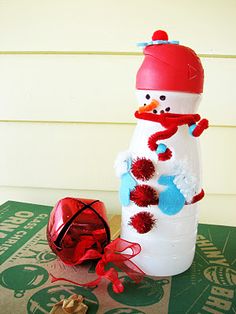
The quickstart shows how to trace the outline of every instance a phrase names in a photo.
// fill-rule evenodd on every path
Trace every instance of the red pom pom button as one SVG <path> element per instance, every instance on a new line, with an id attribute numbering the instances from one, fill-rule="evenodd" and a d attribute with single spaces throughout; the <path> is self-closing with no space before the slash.
<path id="1" fill-rule="evenodd" d="M 152 213 L 145 211 L 135 214 L 133 217 L 131 217 L 129 224 L 134 228 L 135 228 L 138 233 L 143 234 L 148 232 L 155 226 L 156 220 L 153 215 Z"/>
<path id="2" fill-rule="evenodd" d="M 131 171 L 135 178 L 139 180 L 146 181 L 150 180 L 153 176 L 155 172 L 155 168 L 151 160 L 150 159 L 142 158 L 137 158 L 137 159 L 133 161 L 131 169 Z"/>
<path id="3" fill-rule="evenodd" d="M 130 200 L 134 202 L 137 206 L 142 207 L 146 207 L 150 205 L 157 205 L 158 203 L 158 195 L 157 191 L 150 186 L 148 185 L 143 185 L 145 184 L 136 186 L 134 190 L 130 192 Z"/>

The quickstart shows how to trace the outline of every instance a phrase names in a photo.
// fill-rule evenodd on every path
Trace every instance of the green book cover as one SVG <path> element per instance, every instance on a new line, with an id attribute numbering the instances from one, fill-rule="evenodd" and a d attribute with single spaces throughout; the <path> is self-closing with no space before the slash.
<path id="1" fill-rule="evenodd" d="M 182 274 L 171 277 L 150 277 L 146 276 L 140 284 L 135 284 L 123 273 L 118 273 L 125 283 L 125 291 L 121 294 L 114 294 L 110 283 L 103 281 L 98 287 L 88 288 L 76 286 L 64 281 L 51 283 L 50 273 L 55 271 L 66 278 L 70 277 L 75 281 L 86 282 L 96 278 L 93 262 L 83 266 L 73 267 L 66 266 L 58 260 L 55 254 L 51 252 L 46 239 L 46 227 L 52 207 L 10 201 L 0 206 L 0 262 L 1 266 L 0 281 L 1 296 L 0 301 L 0 312 L 5 314 L 22 313 L 34 314 L 49 313 L 53 305 L 62 299 L 75 293 L 83 295 L 89 308 L 88 313 L 115 314 L 127 313 L 146 314 L 151 313 L 155 314 L 176 313 L 204 314 L 209 313 L 219 314 L 224 313 L 236 313 L 236 300 L 235 296 L 236 288 L 236 228 L 232 227 L 199 224 L 195 257 L 191 268 Z"/>
<path id="2" fill-rule="evenodd" d="M 210 313 L 218 314 L 223 313 L 236 313 L 236 299 L 235 295 L 236 289 L 236 228 L 232 227 L 220 226 L 203 224 L 199 224 L 197 237 L 195 257 L 191 268 L 182 274 L 172 277 L 171 291 L 169 305 L 169 313 L 197 313 L 201 314 Z"/>

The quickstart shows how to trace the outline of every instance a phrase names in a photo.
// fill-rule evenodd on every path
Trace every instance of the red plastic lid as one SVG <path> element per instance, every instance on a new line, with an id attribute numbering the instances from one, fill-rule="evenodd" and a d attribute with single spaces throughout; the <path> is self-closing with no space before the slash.
<path id="1" fill-rule="evenodd" d="M 159 30 L 153 33 L 152 40 L 155 42 L 147 45 L 144 50 L 145 57 L 136 77 L 136 89 L 147 90 L 156 90 L 175 91 L 192 93 L 196 93 L 198 94 L 203 92 L 204 72 L 200 59 L 193 50 L 187 47 L 169 42 L 168 41 L 168 36 L 166 32 Z M 166 41 L 166 43 L 158 43 L 158 40 L 162 41 Z"/>

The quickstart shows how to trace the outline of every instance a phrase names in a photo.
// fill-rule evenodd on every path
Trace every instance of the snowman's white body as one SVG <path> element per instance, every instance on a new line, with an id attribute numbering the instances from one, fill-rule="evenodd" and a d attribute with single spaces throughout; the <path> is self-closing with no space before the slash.
<path id="1" fill-rule="evenodd" d="M 180 273 L 188 269 L 192 263 L 195 251 L 195 247 L 198 219 L 198 204 L 185 205 L 176 215 L 165 215 L 158 207 L 158 205 L 153 205 L 146 207 L 139 207 L 132 200 L 128 206 L 122 206 L 122 213 L 121 237 L 129 241 L 139 243 L 142 249 L 140 254 L 136 256 L 133 260 L 146 274 L 157 276 L 168 276 Z M 171 150 L 173 154 L 172 158 L 166 161 L 159 161 L 156 152 L 150 150 L 147 144 L 150 136 L 155 133 L 165 129 L 158 123 L 139 119 L 136 127 L 128 150 L 133 161 L 134 159 L 144 157 L 152 161 L 155 167 L 155 173 L 153 177 L 145 183 L 159 191 L 166 189 L 157 182 L 160 175 L 172 175 L 173 170 L 176 163 L 184 162 L 187 167 L 186 172 L 188 172 L 196 178 L 197 184 L 195 194 L 199 193 L 201 189 L 201 175 L 199 159 L 199 148 L 198 139 L 190 135 L 188 126 L 179 126 L 176 134 L 165 140 L 158 142 L 158 144 L 163 143 Z M 148 102 L 145 98 L 145 94 L 150 94 L 150 100 L 155 99 L 159 100 L 161 95 L 166 95 L 165 101 L 159 101 L 159 105 L 157 109 L 158 113 L 168 107 L 172 113 L 196 113 L 200 98 L 199 94 L 159 91 L 138 90 L 137 95 L 139 105 L 143 106 L 144 102 Z M 133 215 L 143 211 L 147 211 L 153 214 L 156 220 L 156 225 L 148 232 L 144 234 L 139 233 L 128 223 Z M 143 184 L 143 181 L 136 180 L 139 184 Z"/>

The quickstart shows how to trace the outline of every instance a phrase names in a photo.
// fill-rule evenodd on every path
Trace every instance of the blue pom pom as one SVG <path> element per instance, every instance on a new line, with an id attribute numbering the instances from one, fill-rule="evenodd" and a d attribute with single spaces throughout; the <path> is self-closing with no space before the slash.
<path id="1" fill-rule="evenodd" d="M 195 130 L 196 126 L 196 124 L 191 124 L 193 125 L 189 126 L 189 131 L 190 135 L 193 135 L 193 131 Z"/>
<path id="2" fill-rule="evenodd" d="M 158 144 L 158 146 L 156 152 L 158 154 L 166 152 L 167 148 L 168 147 L 164 144 Z"/>

